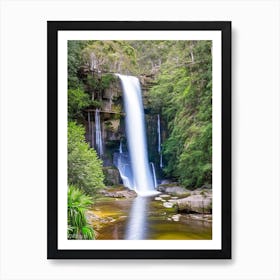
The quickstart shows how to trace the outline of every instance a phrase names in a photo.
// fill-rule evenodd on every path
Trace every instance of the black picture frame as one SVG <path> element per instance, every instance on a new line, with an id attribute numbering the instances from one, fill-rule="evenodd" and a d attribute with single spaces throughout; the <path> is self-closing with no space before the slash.
<path id="1" fill-rule="evenodd" d="M 47 75 L 48 82 L 47 84 L 48 98 L 47 102 L 48 110 L 48 122 L 47 127 L 48 131 L 48 162 L 47 166 L 48 170 L 47 211 L 47 258 L 50 259 L 231 259 L 231 21 L 190 21 L 180 22 L 118 21 L 47 21 L 47 66 L 48 64 Z M 221 249 L 173 250 L 174 249 L 150 250 L 108 250 L 58 249 L 58 148 L 58 42 L 58 32 L 69 30 L 95 30 L 104 31 L 108 30 L 112 31 L 117 30 L 158 30 L 179 31 L 190 30 L 195 31 L 206 30 L 216 30 L 221 31 L 222 38 L 221 43 L 222 57 L 221 62 L 222 76 L 221 80 L 222 104 L 221 110 L 222 114 L 221 150 L 222 152 L 221 167 L 222 181 L 221 206 L 221 219 L 222 223 L 221 228 Z"/>

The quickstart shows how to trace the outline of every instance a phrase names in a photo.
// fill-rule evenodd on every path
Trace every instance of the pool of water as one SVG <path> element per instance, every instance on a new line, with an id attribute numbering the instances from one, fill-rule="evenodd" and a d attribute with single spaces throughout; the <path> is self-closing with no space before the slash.
<path id="1" fill-rule="evenodd" d="M 124 240 L 132 239 L 145 240 L 149 239 L 154 240 L 207 240 L 212 239 L 212 223 L 210 214 L 202 216 L 202 214 L 192 215 L 188 214 L 178 215 L 175 208 L 167 208 L 163 206 L 163 202 L 154 199 L 154 197 L 139 197 L 132 199 L 119 199 L 111 198 L 101 199 L 96 202 L 92 211 L 100 219 L 91 223 L 97 232 L 96 239 L 105 240 L 111 240 L 113 239 Z"/>

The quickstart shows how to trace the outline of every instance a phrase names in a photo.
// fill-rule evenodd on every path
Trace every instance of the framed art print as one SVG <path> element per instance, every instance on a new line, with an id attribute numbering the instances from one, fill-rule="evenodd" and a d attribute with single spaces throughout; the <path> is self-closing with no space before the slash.
<path id="1" fill-rule="evenodd" d="M 231 259 L 231 22 L 142 22 L 48 21 L 48 28 L 48 259 Z"/>

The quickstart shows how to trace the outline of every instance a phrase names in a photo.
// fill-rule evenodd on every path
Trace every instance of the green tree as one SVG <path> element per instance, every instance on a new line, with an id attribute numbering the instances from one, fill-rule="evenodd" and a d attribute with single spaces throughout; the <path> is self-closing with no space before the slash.
<path id="1" fill-rule="evenodd" d="M 73 120 L 82 117 L 83 111 L 83 110 L 91 104 L 90 96 L 86 93 L 80 88 L 73 89 L 73 88 L 68 90 L 68 120 Z"/>
<path id="2" fill-rule="evenodd" d="M 72 185 L 70 185 L 68 189 L 68 239 L 94 239 L 94 231 L 88 222 L 86 216 L 86 212 L 92 204 L 92 197 L 85 194 L 79 189 Z"/>
<path id="3" fill-rule="evenodd" d="M 89 147 L 88 143 L 86 143 L 84 135 L 85 131 L 84 126 L 78 125 L 74 122 L 70 121 L 68 124 L 68 185 L 74 185 L 83 190 L 90 195 L 94 195 L 97 191 L 99 189 L 104 187 L 104 175 L 102 171 L 102 163 L 100 159 L 99 159 L 95 150 Z"/>
<path id="4" fill-rule="evenodd" d="M 72 40 L 68 41 L 68 88 L 77 88 L 82 86 L 82 84 L 78 76 L 78 71 L 80 67 L 84 64 L 84 62 L 82 58 L 82 50 L 87 46 L 88 42 L 89 41 L 83 41 L 79 40 L 79 41 L 75 40 Z"/>

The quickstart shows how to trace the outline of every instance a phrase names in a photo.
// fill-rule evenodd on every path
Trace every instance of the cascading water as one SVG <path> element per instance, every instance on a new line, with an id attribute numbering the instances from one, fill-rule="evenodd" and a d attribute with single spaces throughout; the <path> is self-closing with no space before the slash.
<path id="1" fill-rule="evenodd" d="M 122 141 L 120 141 L 119 152 L 121 155 L 123 153 L 122 146 Z"/>
<path id="2" fill-rule="evenodd" d="M 162 153 L 160 155 L 160 168 L 163 168 L 163 164 Z"/>
<path id="3" fill-rule="evenodd" d="M 119 171 L 124 186 L 130 189 L 133 189 L 133 183 L 131 180 L 131 173 L 130 166 L 127 159 L 126 160 L 126 155 L 120 153 L 117 159 L 117 163 L 115 164 L 117 167 Z"/>
<path id="4" fill-rule="evenodd" d="M 161 153 L 161 135 L 160 120 L 160 116 L 158 113 L 157 118 L 157 125 L 158 141 L 158 153 Z"/>
<path id="5" fill-rule="evenodd" d="M 91 114 L 92 113 L 88 112 L 88 139 L 91 147 L 94 147 L 94 124 L 92 120 L 91 119 Z"/>
<path id="6" fill-rule="evenodd" d="M 91 146 L 94 147 L 94 140 L 95 136 L 94 131 L 95 127 L 94 129 L 94 123 L 92 120 L 91 125 Z"/>
<path id="7" fill-rule="evenodd" d="M 100 115 L 100 111 L 101 110 L 97 109 L 95 111 L 95 129 L 96 147 L 99 157 L 103 155 L 103 147 L 101 131 Z"/>
<path id="8" fill-rule="evenodd" d="M 137 77 L 115 74 L 120 78 L 123 90 L 124 104 L 126 116 L 125 122 L 126 124 L 126 135 L 128 143 L 128 147 L 130 159 L 133 178 L 133 182 L 134 190 L 141 196 L 145 196 L 152 195 L 157 193 L 154 189 L 154 183 L 149 164 L 148 159 L 147 149 L 146 132 L 144 120 L 144 113 L 140 83 Z"/>
<path id="9" fill-rule="evenodd" d="M 90 112 L 88 112 L 88 139 L 91 145 L 92 141 L 91 136 L 92 136 L 91 131 L 91 125 Z"/>
<path id="10" fill-rule="evenodd" d="M 133 177 L 132 175 L 130 162 L 128 153 L 125 151 L 123 151 L 123 146 L 121 140 L 120 143 L 118 152 L 115 152 L 113 161 L 115 166 L 118 168 L 124 186 L 130 189 L 134 189 L 133 184 Z"/>
<path id="11" fill-rule="evenodd" d="M 153 162 L 149 163 L 151 164 L 153 176 L 154 183 L 154 187 L 156 190 L 157 186 L 157 180 L 155 170 L 154 163 Z"/>
<path id="12" fill-rule="evenodd" d="M 160 120 L 160 116 L 158 113 L 157 118 L 157 125 L 158 141 L 158 151 L 160 158 L 160 168 L 163 168 L 162 151 L 161 153 L 161 131 Z"/>

